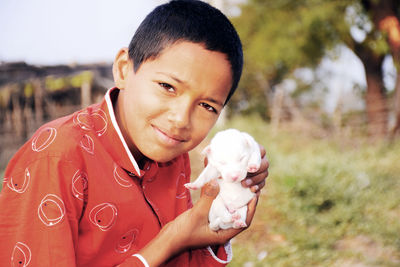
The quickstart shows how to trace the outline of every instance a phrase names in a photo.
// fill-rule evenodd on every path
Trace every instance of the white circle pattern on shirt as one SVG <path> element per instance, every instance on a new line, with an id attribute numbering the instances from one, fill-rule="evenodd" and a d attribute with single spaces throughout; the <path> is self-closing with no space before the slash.
<path id="1" fill-rule="evenodd" d="M 130 187 L 134 184 L 131 183 L 133 183 L 131 179 L 125 179 L 123 176 L 123 174 L 121 174 L 118 172 L 122 170 L 116 165 L 115 165 L 113 173 L 114 178 L 117 183 L 123 187 Z"/>
<path id="2" fill-rule="evenodd" d="M 176 197 L 178 199 L 183 199 L 187 197 L 187 192 L 188 192 L 187 188 L 179 184 L 183 178 L 183 184 L 186 180 L 186 176 L 184 172 L 180 173 L 179 177 L 176 182 L 176 186 L 177 190 Z"/>
<path id="3" fill-rule="evenodd" d="M 102 231 L 107 231 L 111 229 L 114 225 L 116 221 L 118 213 L 117 211 L 117 207 L 113 204 L 109 203 L 101 203 L 96 206 L 90 211 L 89 216 L 90 221 Z"/>
<path id="4" fill-rule="evenodd" d="M 77 170 L 72 178 L 71 189 L 73 195 L 78 199 L 83 201 L 84 199 L 84 192 L 88 189 L 88 185 L 87 174 L 84 172 L 80 170 Z"/>
<path id="5" fill-rule="evenodd" d="M 85 110 L 76 114 L 73 120 L 75 124 L 76 124 L 84 130 L 91 130 L 95 131 L 98 136 L 102 136 L 106 131 L 108 126 L 108 122 L 106 113 L 102 110 L 98 109 L 89 114 L 90 113 L 86 110 Z"/>
<path id="6" fill-rule="evenodd" d="M 25 244 L 21 242 L 17 242 L 13 249 L 11 259 L 11 266 L 15 266 L 22 267 L 28 266 L 31 260 L 32 255 L 31 252 L 30 248 Z"/>
<path id="7" fill-rule="evenodd" d="M 80 142 L 80 146 L 87 152 L 92 155 L 94 154 L 94 142 L 92 138 L 89 135 L 85 134 L 82 138 Z"/>
<path id="8" fill-rule="evenodd" d="M 7 179 L 7 186 L 13 191 L 20 194 L 24 193 L 27 189 L 29 185 L 31 177 L 29 170 L 26 168 L 23 175 L 19 175 L 17 176 L 15 175 L 8 178 Z"/>
<path id="9" fill-rule="evenodd" d="M 57 130 L 54 128 L 50 127 L 46 127 L 36 134 L 32 140 L 32 150 L 36 152 L 39 152 L 44 150 L 53 143 L 57 135 Z"/>
<path id="10" fill-rule="evenodd" d="M 39 218 L 45 225 L 50 227 L 55 225 L 62 221 L 65 215 L 65 207 L 64 203 L 61 198 L 54 194 L 47 194 L 41 201 L 41 202 L 38 208 L 38 214 Z"/>
<path id="11" fill-rule="evenodd" d="M 119 253 L 123 253 L 128 252 L 134 242 L 139 232 L 139 230 L 135 228 L 136 229 L 132 229 L 127 232 L 119 239 L 115 250 Z"/>

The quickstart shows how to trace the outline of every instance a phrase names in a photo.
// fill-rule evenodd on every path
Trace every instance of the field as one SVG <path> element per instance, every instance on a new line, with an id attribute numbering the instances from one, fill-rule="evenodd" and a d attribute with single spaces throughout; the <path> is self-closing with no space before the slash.
<path id="1" fill-rule="evenodd" d="M 289 129 L 276 131 L 256 117 L 232 119 L 224 128 L 234 127 L 249 132 L 266 148 L 270 164 L 269 175 L 266 187 L 263 191 L 259 202 L 256 215 L 251 227 L 233 240 L 234 259 L 230 266 L 256 267 L 261 266 L 286 266 L 290 267 L 301 266 L 400 266 L 400 142 L 371 142 L 364 137 L 356 136 L 348 137 L 335 135 L 328 133 L 324 136 L 317 136 L 311 131 Z"/>
<path id="2" fill-rule="evenodd" d="M 251 227 L 233 240 L 234 258 L 230 266 L 252 267 L 271 266 L 275 267 L 286 266 L 290 267 L 317 266 L 357 267 L 370 266 L 400 266 L 400 140 L 393 142 L 371 142 L 364 137 L 316 133 L 312 130 L 284 128 L 277 131 L 256 117 L 232 119 L 224 128 L 234 127 L 249 132 L 266 148 L 270 164 L 270 172 L 266 187 L 263 191 L 259 202 L 256 215 Z M 200 147 L 191 152 L 194 178 L 201 171 L 203 162 L 199 155 Z"/>

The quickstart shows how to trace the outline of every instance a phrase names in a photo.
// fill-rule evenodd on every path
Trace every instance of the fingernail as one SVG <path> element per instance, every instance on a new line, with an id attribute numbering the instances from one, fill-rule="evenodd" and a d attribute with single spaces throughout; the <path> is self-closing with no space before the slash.
<path id="1" fill-rule="evenodd" d="M 252 184 L 252 180 L 250 179 L 246 179 L 245 182 L 246 185 L 250 186 Z"/>
<path id="2" fill-rule="evenodd" d="M 257 185 L 255 185 L 251 187 L 251 191 L 256 192 L 259 188 L 259 186 Z"/>

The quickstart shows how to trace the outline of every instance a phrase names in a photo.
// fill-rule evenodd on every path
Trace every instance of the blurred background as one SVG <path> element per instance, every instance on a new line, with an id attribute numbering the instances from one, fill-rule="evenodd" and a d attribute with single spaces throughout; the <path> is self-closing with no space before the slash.
<path id="1" fill-rule="evenodd" d="M 400 34 L 400 0 L 214 0 L 209 2 L 229 16 L 242 39 L 245 59 L 244 72 L 238 89 L 210 136 L 218 130 L 233 127 L 249 132 L 266 148 L 271 167 L 267 185 L 262 193 L 255 218 L 251 227 L 233 240 L 234 258 L 231 266 L 400 266 Z M 0 8 L 0 179 L 9 160 L 19 147 L 45 122 L 73 112 L 101 99 L 107 89 L 113 86 L 111 64 L 119 48 L 128 45 L 131 37 L 142 19 L 157 5 L 167 1 L 91 0 L 84 1 L 28 0 L 1 0 Z M 201 170 L 203 161 L 199 152 L 206 141 L 191 152 L 194 179 Z"/>

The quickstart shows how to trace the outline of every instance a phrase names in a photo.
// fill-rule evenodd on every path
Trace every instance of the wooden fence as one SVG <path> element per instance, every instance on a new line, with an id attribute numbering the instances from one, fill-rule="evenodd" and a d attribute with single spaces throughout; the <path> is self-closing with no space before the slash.
<path id="1" fill-rule="evenodd" d="M 111 70 L 111 64 L 67 66 L 59 66 L 41 67 L 31 66 L 24 63 L 0 64 L 0 172 L 3 170 L 12 156 L 17 150 L 43 123 L 71 113 L 94 102 L 98 102 L 103 96 L 107 89 L 113 86 Z"/>

